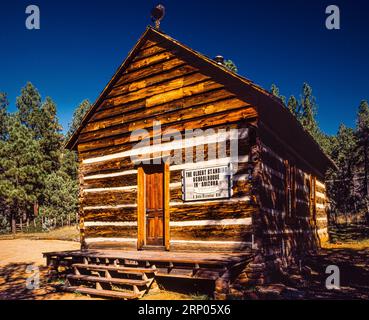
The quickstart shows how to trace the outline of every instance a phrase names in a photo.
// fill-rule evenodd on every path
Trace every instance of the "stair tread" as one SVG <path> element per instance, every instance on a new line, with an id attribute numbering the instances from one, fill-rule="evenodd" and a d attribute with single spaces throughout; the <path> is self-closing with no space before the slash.
<path id="1" fill-rule="evenodd" d="M 203 280 L 212 280 L 214 281 L 221 277 L 217 275 L 202 276 L 185 274 L 173 274 L 169 273 L 167 274 L 160 274 L 156 276 L 159 278 L 175 278 L 184 279 Z"/>
<path id="2" fill-rule="evenodd" d="M 148 280 L 144 280 L 124 279 L 112 278 L 100 277 L 85 275 L 68 275 L 67 278 L 69 279 L 86 281 L 93 282 L 99 282 L 110 283 L 119 284 L 132 285 L 143 286 L 147 285 L 150 281 Z"/>
<path id="3" fill-rule="evenodd" d="M 94 269 L 101 270 L 116 271 L 130 273 L 154 273 L 158 272 L 154 269 L 150 268 L 140 268 L 132 267 L 114 266 L 110 265 L 110 266 L 103 265 L 89 264 L 73 264 L 72 267 L 74 267 L 86 269 Z"/>
<path id="4" fill-rule="evenodd" d="M 74 292 L 96 296 L 108 297 L 126 299 L 136 299 L 140 297 L 140 295 L 133 292 L 132 293 L 115 291 L 107 290 L 100 290 L 91 288 L 87 288 L 75 286 L 67 286 L 63 288 L 65 291 Z"/>

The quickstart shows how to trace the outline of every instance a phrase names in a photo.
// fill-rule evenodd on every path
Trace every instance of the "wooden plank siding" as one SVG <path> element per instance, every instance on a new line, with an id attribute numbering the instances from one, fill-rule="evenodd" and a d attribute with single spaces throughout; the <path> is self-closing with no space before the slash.
<path id="1" fill-rule="evenodd" d="M 160 44 L 151 41 L 144 44 L 101 103 L 78 137 L 78 150 L 82 180 L 81 185 L 83 196 L 81 200 L 84 238 L 88 247 L 116 247 L 123 248 L 143 245 L 144 222 L 137 213 L 145 209 L 138 199 L 143 199 L 138 186 L 143 180 L 140 170 L 131 158 L 140 152 L 133 151 L 138 141 L 132 140 L 132 131 L 145 129 L 151 144 L 141 149 L 149 151 L 140 155 L 140 159 L 152 159 L 159 150 L 164 155 L 173 157 L 179 153 L 184 164 L 171 164 L 168 168 L 169 187 L 166 191 L 168 195 L 169 228 L 165 229 L 166 249 L 185 250 L 195 247 L 199 249 L 209 250 L 209 246 L 223 250 L 231 250 L 244 248 L 246 244 L 251 242 L 252 234 L 252 217 L 258 209 L 250 203 L 252 187 L 248 178 L 251 145 L 247 136 L 249 126 L 256 122 L 257 114 L 255 107 L 237 97 L 223 85 L 219 83 Z M 187 130 L 195 130 L 200 128 L 204 130 L 225 131 L 228 138 L 231 129 L 239 129 L 238 154 L 240 161 L 232 183 L 232 201 L 207 201 L 196 203 L 187 203 L 182 200 L 182 169 L 199 166 L 205 167 L 217 162 L 210 155 L 210 147 L 217 146 L 218 140 L 214 143 L 193 144 L 193 164 L 186 162 L 189 150 L 171 139 L 172 130 L 178 130 L 184 138 Z M 232 142 L 227 139 L 224 158 L 217 161 L 223 164 L 230 163 L 230 146 Z M 164 134 L 158 133 L 152 128 L 159 120 Z M 164 141 L 158 150 L 152 141 L 160 137 Z M 198 161 L 196 157 L 203 154 L 205 158 Z"/>

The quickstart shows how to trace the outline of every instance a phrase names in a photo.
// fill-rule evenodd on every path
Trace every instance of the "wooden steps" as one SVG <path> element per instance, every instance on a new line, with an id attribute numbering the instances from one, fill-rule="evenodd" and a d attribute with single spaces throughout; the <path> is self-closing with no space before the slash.
<path id="1" fill-rule="evenodd" d="M 76 293 L 84 294 L 93 296 L 111 298 L 129 300 L 137 299 L 140 298 L 140 295 L 132 292 L 133 293 L 115 291 L 109 290 L 101 290 L 97 289 L 80 287 L 74 286 L 64 286 L 63 289 L 65 291 Z"/>
<path id="2" fill-rule="evenodd" d="M 151 280 L 144 280 L 126 279 L 112 278 L 100 277 L 84 275 L 74 275 L 72 274 L 67 276 L 67 278 L 69 281 L 73 280 L 87 282 L 92 282 L 97 283 L 95 282 L 117 284 L 131 286 L 145 286 L 149 284 Z"/>
<path id="3" fill-rule="evenodd" d="M 198 281 L 206 281 L 215 282 L 237 265 L 246 265 L 253 255 L 245 255 L 220 253 L 216 254 L 210 252 L 205 254 L 177 252 L 131 251 L 103 250 L 80 250 L 76 251 L 54 252 L 44 253 L 49 267 L 49 272 L 55 279 L 66 278 L 65 287 L 69 291 L 110 298 L 129 299 L 135 299 L 143 297 L 150 290 L 158 289 L 157 283 L 164 282 L 171 278 L 174 282 L 180 279 Z M 63 267 L 60 272 L 59 266 Z"/>
<path id="4" fill-rule="evenodd" d="M 154 283 L 156 271 L 154 268 L 130 267 L 112 264 L 90 264 L 86 259 L 86 263 L 76 263 L 71 265 L 74 274 L 67 275 L 67 279 L 63 289 L 70 292 L 74 292 L 96 296 L 121 299 L 136 299 L 140 298 L 146 293 L 147 293 Z"/>
<path id="5" fill-rule="evenodd" d="M 156 273 L 156 270 L 152 268 L 143 268 L 127 267 L 123 267 L 111 265 L 106 265 L 86 264 L 73 264 L 72 267 L 75 268 L 80 269 L 84 269 L 96 271 L 114 271 L 119 273 L 134 274 L 140 274 L 144 273 L 148 274 L 152 273 Z"/>

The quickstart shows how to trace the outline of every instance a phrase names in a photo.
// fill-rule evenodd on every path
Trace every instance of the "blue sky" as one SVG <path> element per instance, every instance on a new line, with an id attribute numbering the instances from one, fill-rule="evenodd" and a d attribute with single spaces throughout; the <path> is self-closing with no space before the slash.
<path id="1" fill-rule="evenodd" d="M 311 0 L 277 1 L 268 0 L 248 1 L 169 0 L 161 2 L 166 6 L 167 14 L 162 24 L 163 31 L 180 41 L 211 57 L 221 54 L 237 63 L 240 74 L 268 89 L 275 82 L 283 95 L 299 94 L 304 80 L 312 86 L 319 108 L 318 120 L 321 127 L 327 134 L 335 134 L 340 123 L 354 127 L 357 107 L 362 99 L 369 99 L 369 4 L 367 0 L 344 1 L 338 0 L 325 1 Z M 0 5 L 0 90 L 8 93 L 13 111 L 16 97 L 27 81 L 31 81 L 39 90 L 43 97 L 50 96 L 57 103 L 60 122 L 66 129 L 70 121 L 75 107 L 86 98 L 94 101 L 150 22 L 150 10 L 158 1 L 144 0 L 127 1 L 121 0 L 41 0 L 37 1 L 3 0 Z M 331 4 L 339 5 L 341 12 L 341 30 L 328 31 L 325 27 L 325 8 Z M 39 5 L 41 12 L 41 30 L 31 31 L 25 28 L 25 8 L 31 4 Z"/>

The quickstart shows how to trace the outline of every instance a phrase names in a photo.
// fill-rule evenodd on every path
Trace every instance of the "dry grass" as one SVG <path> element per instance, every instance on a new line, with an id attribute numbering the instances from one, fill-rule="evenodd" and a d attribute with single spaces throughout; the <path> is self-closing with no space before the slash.
<path id="1" fill-rule="evenodd" d="M 207 295 L 199 294 L 188 294 L 176 292 L 165 290 L 161 290 L 160 292 L 154 293 L 150 293 L 150 292 L 141 299 L 142 300 L 210 300 L 210 299 Z"/>
<path id="2" fill-rule="evenodd" d="M 369 249 L 369 239 L 364 239 L 366 240 L 347 242 L 341 242 L 331 243 L 327 241 L 322 242 L 321 245 L 323 249 L 345 249 L 358 250 L 358 251 L 362 250 Z"/>
<path id="3" fill-rule="evenodd" d="M 75 225 L 70 227 L 66 227 L 53 230 L 49 232 L 33 233 L 19 233 L 15 235 L 1 235 L 0 240 L 13 240 L 17 239 L 38 240 L 53 240 L 72 241 L 80 242 L 80 238 L 79 231 Z"/>

